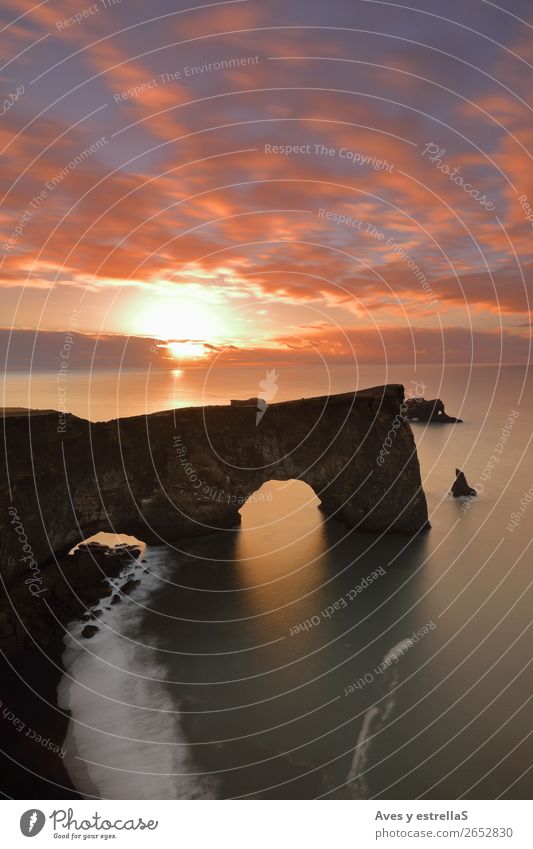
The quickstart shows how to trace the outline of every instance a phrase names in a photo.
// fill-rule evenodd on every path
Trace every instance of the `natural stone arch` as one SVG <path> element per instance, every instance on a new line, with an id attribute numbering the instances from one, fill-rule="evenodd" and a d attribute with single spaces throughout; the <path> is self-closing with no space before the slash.
<path id="1" fill-rule="evenodd" d="M 4 503 L 15 507 L 37 563 L 43 562 L 55 553 L 63 553 L 82 539 L 100 531 L 128 533 L 149 542 L 178 540 L 179 536 L 204 533 L 239 524 L 239 506 L 267 480 L 303 479 L 318 494 L 325 514 L 337 515 L 356 528 L 367 531 L 415 533 L 427 527 L 427 509 L 412 432 L 400 408 L 404 398 L 403 386 L 389 385 L 352 393 L 269 405 L 259 422 L 255 403 L 184 409 L 93 424 L 69 415 L 59 424 L 58 413 L 22 414 L 5 417 Z M 1 551 L 4 574 L 8 577 L 24 569 L 19 541 L 10 524 L 9 514 L 4 510 L 1 531 Z"/>

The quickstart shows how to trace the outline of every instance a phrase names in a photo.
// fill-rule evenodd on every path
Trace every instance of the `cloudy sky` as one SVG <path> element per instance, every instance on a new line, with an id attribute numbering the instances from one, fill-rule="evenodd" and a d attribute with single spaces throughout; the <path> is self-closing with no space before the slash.
<path id="1" fill-rule="evenodd" d="M 32 348 L 36 329 L 42 338 L 56 339 L 72 328 L 119 350 L 125 337 L 158 338 L 163 362 L 184 359 L 197 366 L 222 355 L 229 364 L 336 362 L 411 362 L 415 356 L 426 362 L 523 362 L 528 360 L 533 269 L 533 192 L 531 94 L 533 8 L 529 0 L 412 0 L 404 4 L 377 0 L 240 0 L 208 4 L 186 0 L 99 0 L 95 2 L 3 0 L 0 25 L 1 144 L 0 265 L 0 347 Z"/>

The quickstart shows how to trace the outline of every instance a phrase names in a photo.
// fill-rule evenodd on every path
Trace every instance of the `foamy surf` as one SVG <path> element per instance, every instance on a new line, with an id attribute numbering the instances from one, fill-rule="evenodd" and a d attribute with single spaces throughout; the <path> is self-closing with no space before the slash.
<path id="1" fill-rule="evenodd" d="M 400 674 L 399 661 L 412 644 L 407 637 L 393 646 L 384 656 L 379 668 L 383 669 L 382 678 L 385 694 L 379 702 L 371 706 L 365 713 L 361 729 L 358 736 L 350 770 L 347 777 L 349 793 L 350 797 L 356 799 L 367 799 L 370 795 L 367 772 L 370 760 L 370 752 L 373 740 L 385 725 L 393 712 L 396 703 L 395 692 L 400 680 Z"/>
<path id="2" fill-rule="evenodd" d="M 63 746 L 67 751 L 64 762 L 73 784 L 80 793 L 105 798 L 153 799 L 210 798 L 215 797 L 213 781 L 195 775 L 189 748 L 181 727 L 179 709 L 166 687 L 167 672 L 155 648 L 144 646 L 140 626 L 143 616 L 143 607 L 158 584 L 165 567 L 165 553 L 160 549 L 146 549 L 145 562 L 127 566 L 121 579 L 109 582 L 119 587 L 126 575 L 141 579 L 139 586 L 119 604 L 111 606 L 106 598 L 98 607 L 104 612 L 96 622 L 99 631 L 88 641 L 81 636 L 85 623 L 71 623 L 63 657 L 65 672 L 58 693 L 60 706 L 70 711 L 71 717 Z"/>

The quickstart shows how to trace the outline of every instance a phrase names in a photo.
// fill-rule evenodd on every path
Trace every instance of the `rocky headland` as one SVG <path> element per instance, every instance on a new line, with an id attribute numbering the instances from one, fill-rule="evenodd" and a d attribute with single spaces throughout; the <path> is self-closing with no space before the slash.
<path id="1" fill-rule="evenodd" d="M 404 391 L 401 385 L 389 385 L 352 393 L 261 406 L 261 416 L 257 416 L 259 398 L 223 406 L 189 408 L 96 423 L 52 411 L 4 410 L 0 486 L 0 574 L 3 591 L 0 606 L 0 646 L 5 653 L 6 673 L 12 680 L 9 716 L 38 713 L 43 733 L 60 741 L 69 715 L 55 706 L 55 689 L 62 672 L 63 638 L 72 619 L 84 620 L 83 638 L 90 640 L 98 628 L 102 608 L 126 601 L 142 572 L 138 549 L 126 546 L 111 550 L 93 543 L 80 546 L 72 556 L 68 551 L 99 531 L 132 535 L 150 545 L 235 527 L 240 521 L 239 508 L 266 481 L 298 478 L 308 483 L 318 495 L 325 515 L 339 519 L 355 530 L 415 534 L 430 526 L 413 434 L 403 412 Z M 44 779 L 36 792 L 30 772 L 10 760 L 17 798 L 58 794 L 54 786 L 69 787 L 60 759 L 34 747 L 27 755 Z"/>
<path id="2" fill-rule="evenodd" d="M 298 478 L 308 483 L 320 498 L 322 511 L 359 531 L 415 533 L 428 527 L 427 508 L 412 431 L 400 409 L 405 398 L 402 385 L 386 385 L 353 393 L 270 404 L 257 425 L 257 398 L 222 406 L 182 409 L 97 423 L 50 411 L 6 410 L 3 420 L 5 450 L 2 454 L 0 537 L 0 568 L 5 592 L 0 608 L 0 641 L 6 650 L 17 649 L 27 630 L 43 644 L 52 629 L 62 628 L 92 603 L 92 595 L 102 593 L 102 582 L 121 566 L 121 556 L 80 548 L 75 556 L 64 557 L 80 541 L 99 532 L 131 534 L 145 542 L 155 544 L 233 527 L 240 523 L 240 507 L 265 481 Z"/>

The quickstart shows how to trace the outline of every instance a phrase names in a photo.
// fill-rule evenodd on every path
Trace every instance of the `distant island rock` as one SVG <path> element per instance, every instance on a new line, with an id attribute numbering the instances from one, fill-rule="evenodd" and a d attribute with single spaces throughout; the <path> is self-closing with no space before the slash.
<path id="1" fill-rule="evenodd" d="M 445 412 L 444 403 L 439 399 L 427 400 L 423 398 L 412 398 L 405 401 L 406 417 L 409 421 L 420 421 L 434 423 L 462 423 L 461 419 L 449 415 Z"/>
<path id="2" fill-rule="evenodd" d="M 473 497 L 477 496 L 477 491 L 469 485 L 463 472 L 456 468 L 455 471 L 456 477 L 451 489 L 454 498 L 463 497 Z"/>

